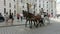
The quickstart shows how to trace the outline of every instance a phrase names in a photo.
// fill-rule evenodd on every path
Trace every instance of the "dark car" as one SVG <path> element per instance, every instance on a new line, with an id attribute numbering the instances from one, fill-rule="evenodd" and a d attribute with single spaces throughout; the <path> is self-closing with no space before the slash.
<path id="1" fill-rule="evenodd" d="M 0 16 L 0 22 L 4 22 L 5 20 L 3 16 Z"/>
<path id="2" fill-rule="evenodd" d="M 5 20 L 3 16 L 2 16 L 0 12 L 0 22 L 4 22 Z"/>
<path id="3" fill-rule="evenodd" d="M 5 20 L 3 16 L 0 16 L 0 22 L 4 22 Z"/>

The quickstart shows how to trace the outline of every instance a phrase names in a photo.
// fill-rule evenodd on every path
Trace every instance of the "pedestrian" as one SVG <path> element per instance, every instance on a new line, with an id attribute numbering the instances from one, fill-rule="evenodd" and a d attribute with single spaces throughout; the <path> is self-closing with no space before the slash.
<path id="1" fill-rule="evenodd" d="M 47 19 L 49 23 L 47 24 L 50 24 L 50 19 L 49 21 L 50 16 L 51 15 L 47 13 Z"/>
<path id="2" fill-rule="evenodd" d="M 9 16 L 9 20 L 11 24 L 12 26 L 13 24 L 13 16 L 11 12 Z"/>
<path id="3" fill-rule="evenodd" d="M 7 26 L 8 24 L 9 17 L 8 16 L 8 11 L 5 15 L 5 20 Z"/>
<path id="4" fill-rule="evenodd" d="M 17 12 L 17 19 L 19 22 L 20 16 Z"/>
<path id="5" fill-rule="evenodd" d="M 44 26 L 44 14 L 42 12 L 41 17 L 41 21 Z"/>
<path id="6" fill-rule="evenodd" d="M 14 20 L 13 14 L 12 12 L 12 24 Z"/>
<path id="7" fill-rule="evenodd" d="M 20 14 L 21 20 L 21 22 L 23 18 L 23 14 Z"/>

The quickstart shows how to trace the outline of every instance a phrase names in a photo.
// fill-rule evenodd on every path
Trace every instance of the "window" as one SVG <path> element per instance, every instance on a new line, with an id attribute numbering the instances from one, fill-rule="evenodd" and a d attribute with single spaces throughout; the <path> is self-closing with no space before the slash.
<path id="1" fill-rule="evenodd" d="M 13 0 L 14 2 L 16 1 L 14 0 Z"/>
<path id="2" fill-rule="evenodd" d="M 40 4 L 39 7 L 40 9 Z"/>
<path id="3" fill-rule="evenodd" d="M 53 13 L 50 14 L 53 16 Z"/>
<path id="4" fill-rule="evenodd" d="M 11 7 L 11 3 L 9 3 L 9 7 Z"/>
<path id="5" fill-rule="evenodd" d="M 52 13 L 51 13 L 52 15 L 54 14 Z"/>
<path id="6" fill-rule="evenodd" d="M 47 11 L 48 13 L 48 10 Z"/>
<path id="7" fill-rule="evenodd" d="M 53 11 L 52 9 L 51 11 Z"/>
<path id="8" fill-rule="evenodd" d="M 6 6 L 6 0 L 4 0 L 4 6 Z"/>
<path id="9" fill-rule="evenodd" d="M 53 10 L 52 8 L 51 13 L 53 16 Z"/>
<path id="10" fill-rule="evenodd" d="M 14 14 L 16 14 L 16 10 L 14 10 Z"/>
<path id="11" fill-rule="evenodd" d="M 4 13 L 6 13 L 6 8 L 4 8 Z"/>
<path id="12" fill-rule="evenodd" d="M 48 2 L 47 1 L 47 3 L 48 3 Z"/>
<path id="13" fill-rule="evenodd" d="M 22 6 L 23 8 L 25 7 L 23 6 Z"/>
<path id="14" fill-rule="evenodd" d="M 53 10 L 50 11 L 53 13 Z"/>
<path id="15" fill-rule="evenodd" d="M 11 14 L 11 9 L 9 11 Z"/>
<path id="16" fill-rule="evenodd" d="M 39 5 L 39 9 L 41 7 L 40 3 Z"/>
<path id="17" fill-rule="evenodd" d="M 47 9 L 48 7 L 48 1 L 47 3 Z"/>

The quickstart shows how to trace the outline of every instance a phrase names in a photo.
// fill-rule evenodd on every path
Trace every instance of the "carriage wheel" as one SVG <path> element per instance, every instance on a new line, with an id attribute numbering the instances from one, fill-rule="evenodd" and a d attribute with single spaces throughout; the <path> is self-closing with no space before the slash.
<path id="1" fill-rule="evenodd" d="M 48 23 L 46 24 L 50 24 L 50 21 L 48 17 Z"/>
<path id="2" fill-rule="evenodd" d="M 50 24 L 50 22 L 49 18 L 45 18 L 44 20 L 46 20 L 44 22 L 48 24 Z"/>

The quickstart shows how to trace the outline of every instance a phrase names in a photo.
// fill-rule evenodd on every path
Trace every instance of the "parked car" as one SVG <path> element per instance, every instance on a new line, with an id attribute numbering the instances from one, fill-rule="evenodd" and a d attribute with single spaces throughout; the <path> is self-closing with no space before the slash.
<path id="1" fill-rule="evenodd" d="M 0 22 L 4 22 L 5 21 L 4 17 L 0 14 Z"/>
<path id="2" fill-rule="evenodd" d="M 0 22 L 4 22 L 5 20 L 3 16 L 0 16 Z"/>

